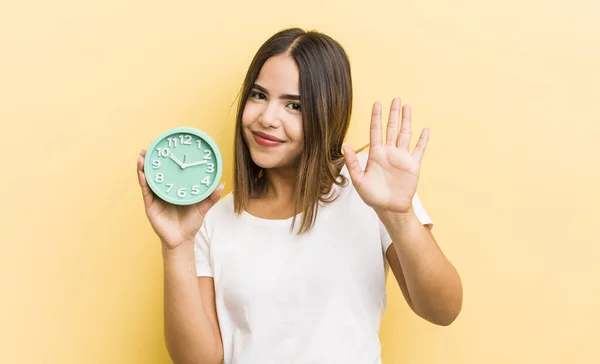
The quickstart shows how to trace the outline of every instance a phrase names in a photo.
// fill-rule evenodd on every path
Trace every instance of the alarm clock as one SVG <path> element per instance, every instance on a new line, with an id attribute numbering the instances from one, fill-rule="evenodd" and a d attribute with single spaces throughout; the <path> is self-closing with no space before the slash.
<path id="1" fill-rule="evenodd" d="M 178 127 L 165 131 L 154 140 L 147 151 L 144 163 L 144 171 L 148 185 L 156 196 L 167 202 L 177 205 L 189 205 L 197 203 L 209 197 L 219 184 L 223 169 L 221 153 L 216 143 L 203 131 L 190 127 Z"/>

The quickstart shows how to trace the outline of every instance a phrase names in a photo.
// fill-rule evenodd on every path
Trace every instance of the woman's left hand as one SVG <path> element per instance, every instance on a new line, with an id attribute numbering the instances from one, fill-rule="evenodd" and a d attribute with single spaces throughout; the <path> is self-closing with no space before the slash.
<path id="1" fill-rule="evenodd" d="M 382 140 L 382 107 L 380 101 L 374 104 L 371 120 L 370 135 L 370 146 L 367 163 L 364 172 L 359 164 L 354 151 L 348 146 L 344 145 L 344 158 L 354 185 L 358 193 L 364 201 L 378 212 L 390 212 L 407 213 L 412 209 L 412 199 L 416 192 L 420 172 L 421 162 L 429 138 L 429 128 L 424 128 L 416 145 L 411 154 L 409 148 L 411 137 L 411 113 L 410 106 L 406 105 L 402 108 L 402 114 L 401 125 L 399 125 L 401 106 L 400 98 L 395 98 L 391 105 L 387 128 L 385 145 Z"/>

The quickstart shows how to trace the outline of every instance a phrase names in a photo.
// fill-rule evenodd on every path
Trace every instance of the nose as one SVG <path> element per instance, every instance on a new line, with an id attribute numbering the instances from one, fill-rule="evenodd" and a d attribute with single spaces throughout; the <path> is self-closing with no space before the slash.
<path id="1" fill-rule="evenodd" d="M 270 102 L 265 105 L 259 116 L 258 120 L 261 125 L 265 128 L 275 128 L 280 125 L 280 121 L 278 113 L 278 107 L 276 103 Z"/>

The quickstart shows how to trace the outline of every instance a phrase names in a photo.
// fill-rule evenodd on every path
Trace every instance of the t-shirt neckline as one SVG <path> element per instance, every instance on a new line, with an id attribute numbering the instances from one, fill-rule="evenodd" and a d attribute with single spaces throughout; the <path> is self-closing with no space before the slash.
<path id="1" fill-rule="evenodd" d="M 265 226 L 291 226 L 292 221 L 294 216 L 284 219 L 274 219 L 262 218 L 255 215 L 251 214 L 244 209 L 242 212 L 242 217 L 247 221 Z M 303 213 L 299 213 L 295 215 L 297 224 L 300 221 Z"/>

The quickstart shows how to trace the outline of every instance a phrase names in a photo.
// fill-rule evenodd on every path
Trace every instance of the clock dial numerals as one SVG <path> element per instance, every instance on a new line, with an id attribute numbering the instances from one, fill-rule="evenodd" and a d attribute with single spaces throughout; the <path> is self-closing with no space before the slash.
<path id="1" fill-rule="evenodd" d="M 171 151 L 167 148 L 163 148 L 159 147 L 157 148 L 156 148 L 158 152 L 158 156 L 161 157 L 165 158 L 169 156 L 170 152 Z"/>
<path id="2" fill-rule="evenodd" d="M 198 195 L 200 192 L 199 186 L 197 185 L 193 185 L 192 187 L 191 194 L 194 195 Z"/>
<path id="3" fill-rule="evenodd" d="M 207 167 L 206 172 L 210 173 L 214 173 L 215 171 L 214 167 L 215 167 L 213 163 L 207 163 Z"/>
<path id="4" fill-rule="evenodd" d="M 179 138 L 175 137 L 169 138 L 167 139 L 168 145 L 171 148 L 175 148 L 178 146 L 178 142 L 181 145 L 192 145 L 192 135 L 183 134 L 178 136 L 180 137 Z"/>
<path id="5" fill-rule="evenodd" d="M 209 186 L 211 183 L 210 178 L 211 177 L 207 176 L 200 182 L 203 184 L 207 186 Z"/>
<path id="6" fill-rule="evenodd" d="M 160 168 L 161 164 L 160 160 L 156 160 L 156 159 L 152 161 L 153 170 L 154 169 Z"/>
<path id="7" fill-rule="evenodd" d="M 208 149 L 207 149 L 205 150 L 204 151 L 204 155 L 205 153 L 204 159 L 210 160 L 212 155 L 212 151 Z"/>
<path id="8" fill-rule="evenodd" d="M 180 140 L 180 143 L 183 145 L 192 145 L 192 136 L 190 135 L 181 135 L 179 136 Z"/>
<path id="9" fill-rule="evenodd" d="M 160 172 L 155 175 L 155 182 L 160 183 L 162 183 L 164 180 L 164 174 Z"/>

